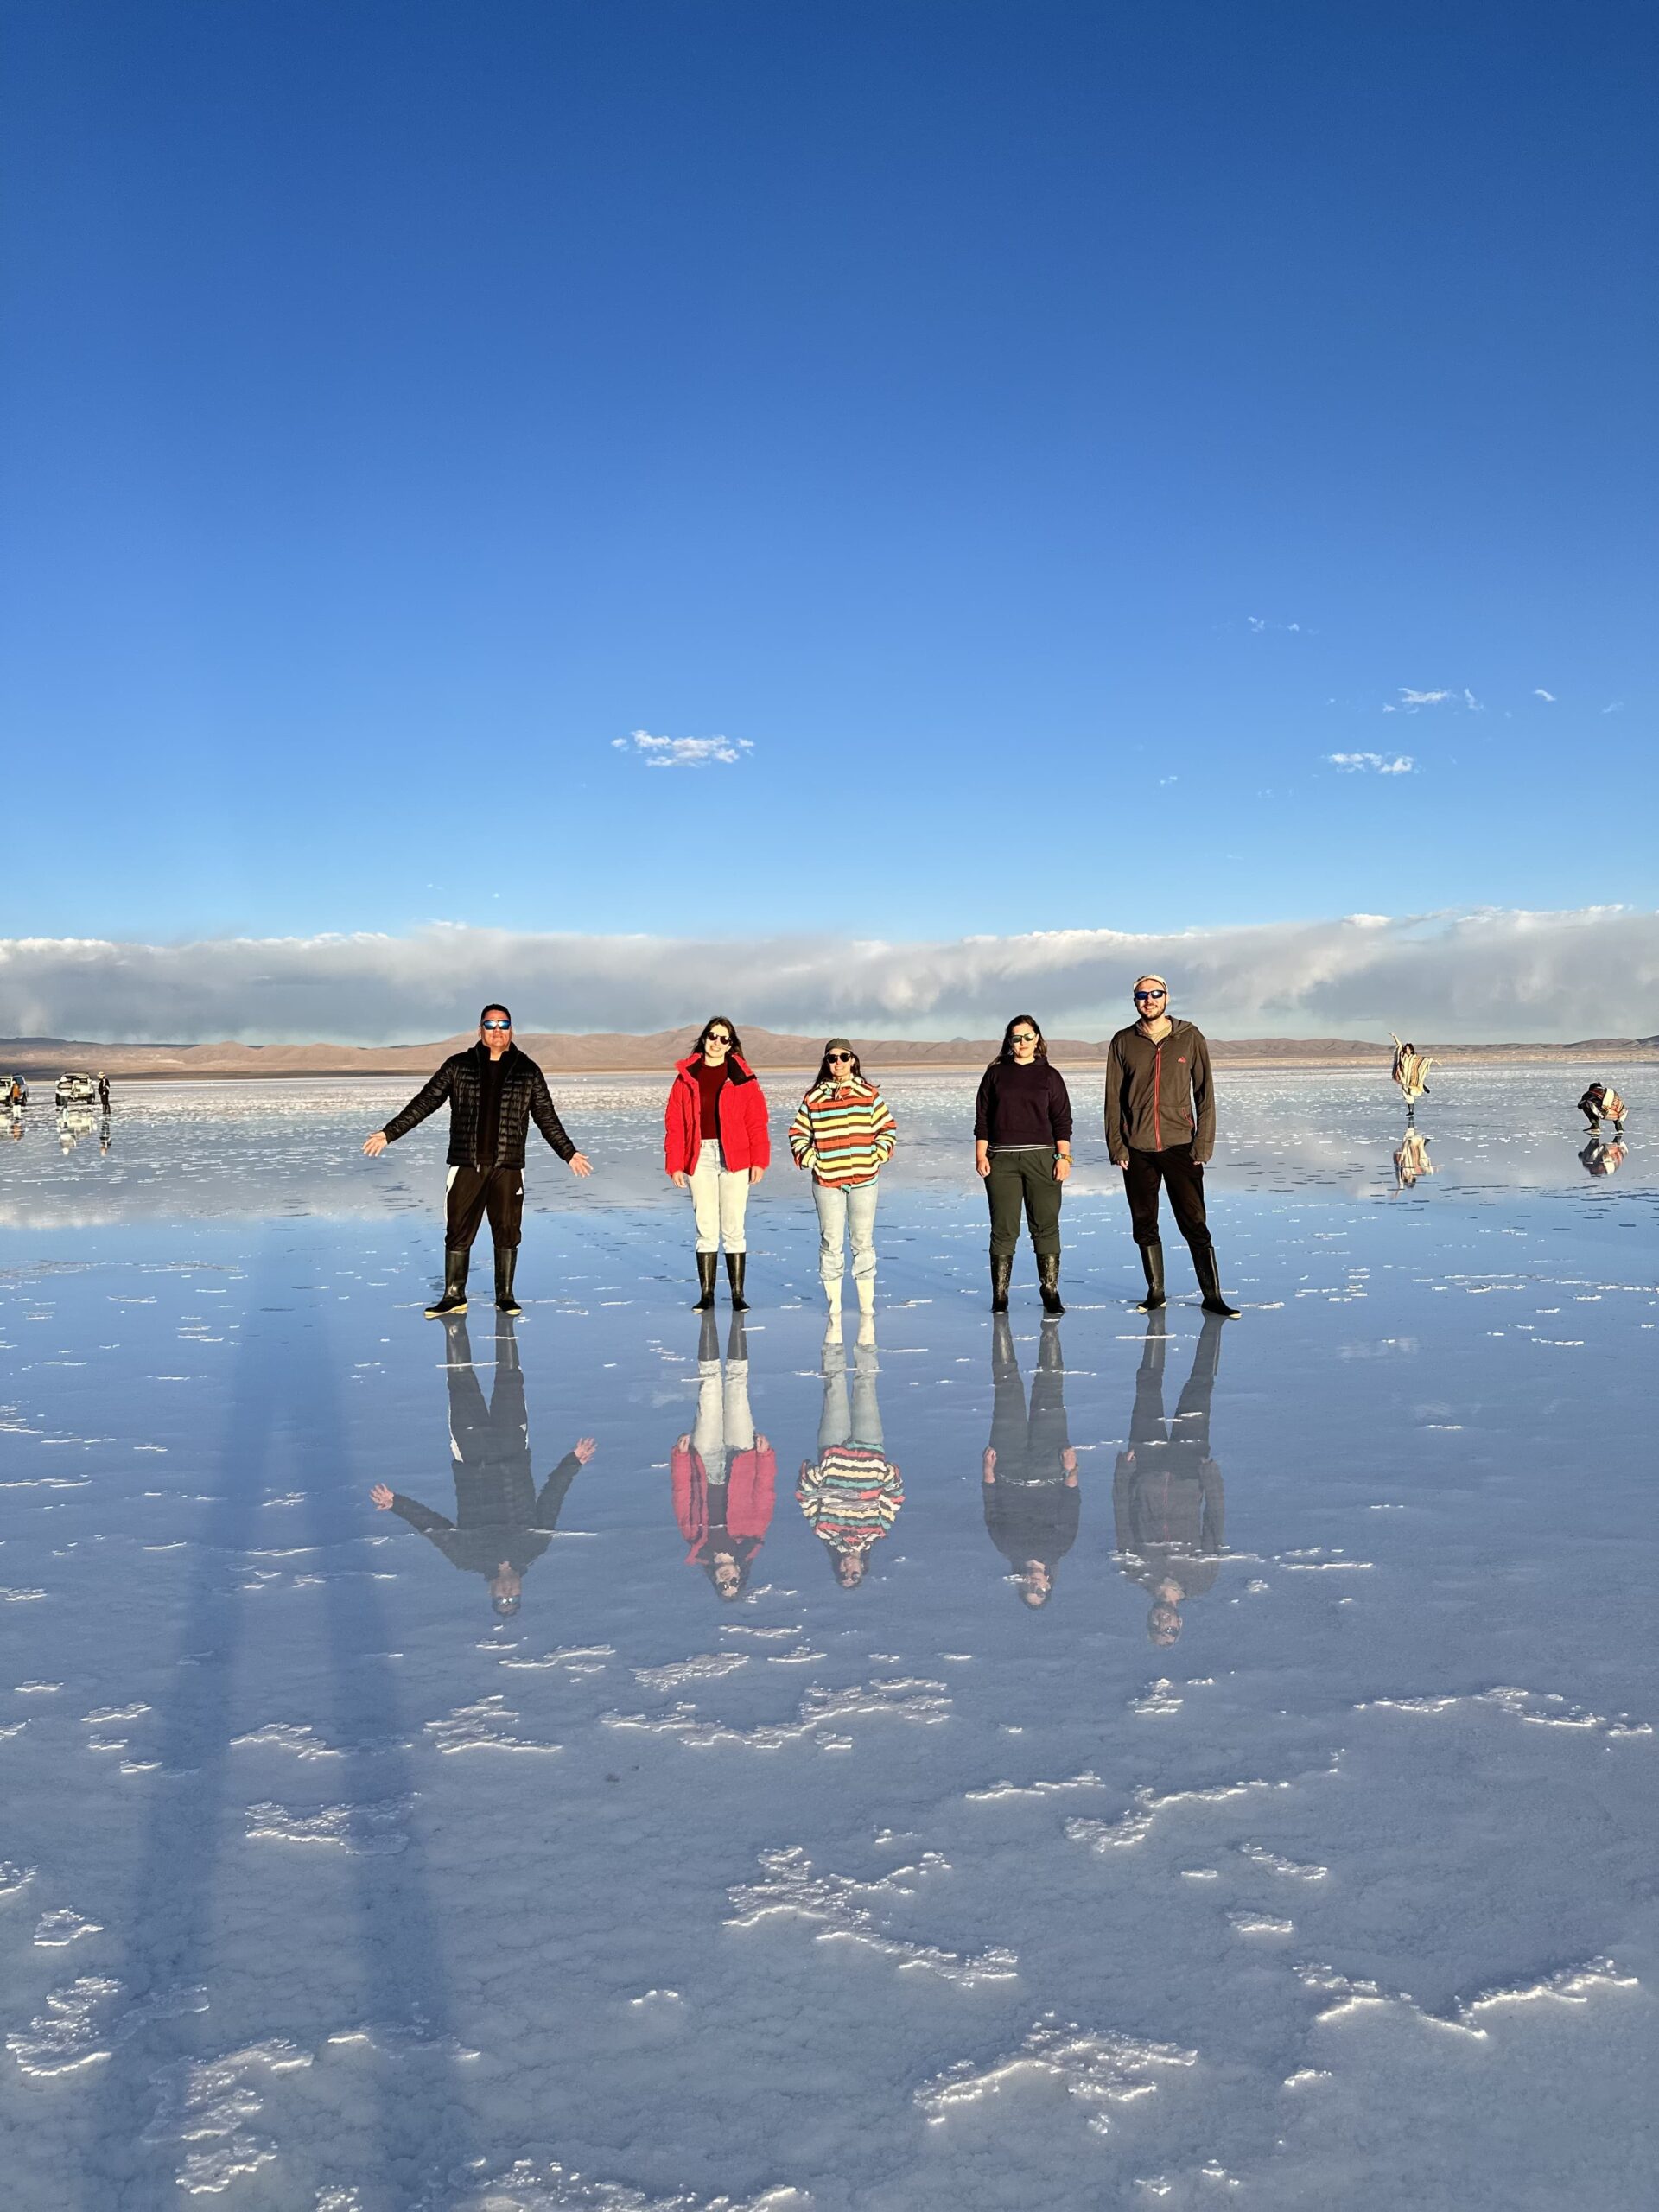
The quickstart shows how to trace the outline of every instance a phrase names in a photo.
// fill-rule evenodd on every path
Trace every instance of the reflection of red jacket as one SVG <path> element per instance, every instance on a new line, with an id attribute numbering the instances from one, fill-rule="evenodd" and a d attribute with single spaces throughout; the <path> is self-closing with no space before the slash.
<path id="1" fill-rule="evenodd" d="M 728 1057 L 728 1076 L 719 1094 L 720 1138 L 722 1164 L 731 1173 L 770 1166 L 771 1160 L 767 1105 L 760 1084 L 746 1063 L 734 1052 Z M 702 1139 L 700 1090 L 696 1071 L 701 1056 L 694 1054 L 678 1064 L 665 1109 L 665 1171 L 671 1175 L 696 1169 Z"/>
<path id="2" fill-rule="evenodd" d="M 774 1451 L 769 1446 L 731 1453 L 728 1465 L 725 1533 L 733 1539 L 763 1539 L 769 1528 L 774 1504 L 776 1465 Z M 676 1448 L 671 1457 L 671 1474 L 675 1514 L 681 1533 L 692 1546 L 687 1559 L 698 1560 L 709 1539 L 709 1489 L 704 1462 L 694 1448 Z"/>

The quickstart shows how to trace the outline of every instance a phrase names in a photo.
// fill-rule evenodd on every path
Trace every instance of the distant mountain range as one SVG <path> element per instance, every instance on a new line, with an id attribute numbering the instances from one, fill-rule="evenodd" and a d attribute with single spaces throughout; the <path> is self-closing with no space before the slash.
<path id="1" fill-rule="evenodd" d="M 265 1077 L 343 1076 L 423 1077 L 447 1055 L 474 1041 L 469 1033 L 440 1040 L 401 1046 L 363 1047 L 325 1042 L 279 1046 L 102 1043 L 48 1038 L 0 1039 L 0 1073 L 16 1071 L 34 1080 L 79 1069 L 124 1078 Z M 518 1041 L 552 1074 L 666 1072 L 692 1048 L 698 1031 L 687 1027 L 644 1035 L 620 1033 L 525 1033 Z M 1643 1038 L 1599 1038 L 1564 1044 L 1420 1045 L 1443 1065 L 1494 1063 L 1582 1064 L 1589 1074 L 1599 1063 L 1659 1058 L 1659 1035 Z M 1390 1047 L 1365 1040 L 1269 1038 L 1210 1040 L 1217 1064 L 1264 1067 L 1385 1067 Z M 947 1040 L 853 1039 L 871 1070 L 976 1069 L 995 1056 L 1001 1039 L 958 1038 Z M 823 1039 L 747 1027 L 741 1031 L 748 1059 L 760 1069 L 810 1070 L 817 1064 Z M 1059 1067 L 1096 1065 L 1106 1058 L 1107 1040 L 1049 1039 L 1050 1056 Z"/>

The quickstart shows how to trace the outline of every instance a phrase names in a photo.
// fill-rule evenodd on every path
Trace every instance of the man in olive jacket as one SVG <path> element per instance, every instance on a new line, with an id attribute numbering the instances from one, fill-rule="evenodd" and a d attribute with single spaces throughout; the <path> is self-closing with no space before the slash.
<path id="1" fill-rule="evenodd" d="M 416 1096 L 362 1147 L 373 1158 L 434 1112 L 448 1098 L 451 1112 L 446 1208 L 445 1278 L 442 1295 L 425 1308 L 429 1319 L 466 1312 L 469 1250 L 486 1211 L 494 1242 L 496 1305 L 504 1313 L 521 1313 L 512 1288 L 521 1230 L 527 1129 L 531 1119 L 548 1143 L 579 1178 L 591 1174 L 591 1164 L 568 1136 L 556 1114 L 541 1068 L 512 1042 L 512 1018 L 505 1007 L 493 1002 L 481 1014 L 478 1043 L 447 1059 Z"/>
<path id="2" fill-rule="evenodd" d="M 1222 1296 L 1217 1262 L 1206 1223 L 1202 1169 L 1212 1156 L 1215 1141 L 1215 1103 L 1208 1044 L 1195 1025 L 1168 1014 L 1166 979 L 1147 974 L 1137 979 L 1133 993 L 1138 1020 L 1110 1039 L 1105 1087 L 1105 1134 L 1110 1159 L 1124 1172 L 1134 1238 L 1141 1250 L 1147 1291 L 1140 1310 L 1153 1311 L 1166 1303 L 1158 1205 L 1160 1183 L 1167 1192 L 1178 1226 L 1190 1246 L 1205 1312 L 1236 1319 L 1237 1312 Z"/>

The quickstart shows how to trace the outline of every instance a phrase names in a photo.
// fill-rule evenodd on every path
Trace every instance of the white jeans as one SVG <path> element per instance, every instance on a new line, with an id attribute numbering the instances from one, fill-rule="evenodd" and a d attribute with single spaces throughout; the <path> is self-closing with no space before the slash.
<path id="1" fill-rule="evenodd" d="M 721 1166 L 719 1143 L 710 1139 L 702 1142 L 690 1184 L 696 1221 L 696 1249 L 700 1253 L 715 1253 L 722 1244 L 728 1255 L 746 1253 L 745 1215 L 750 1185 L 749 1171 L 729 1172 Z"/>
<path id="2" fill-rule="evenodd" d="M 844 1243 L 850 1237 L 853 1275 L 855 1281 L 875 1276 L 877 1262 L 873 1235 L 879 1185 L 874 1179 L 852 1185 L 813 1182 L 813 1192 L 820 1224 L 820 1274 L 824 1284 L 840 1284 L 845 1271 Z"/>
<path id="3" fill-rule="evenodd" d="M 727 1360 L 723 1370 L 718 1358 L 699 1363 L 698 1407 L 691 1433 L 693 1446 L 703 1462 L 707 1479 L 713 1484 L 727 1481 L 730 1454 L 753 1450 L 756 1435 L 748 1396 L 748 1360 Z"/>

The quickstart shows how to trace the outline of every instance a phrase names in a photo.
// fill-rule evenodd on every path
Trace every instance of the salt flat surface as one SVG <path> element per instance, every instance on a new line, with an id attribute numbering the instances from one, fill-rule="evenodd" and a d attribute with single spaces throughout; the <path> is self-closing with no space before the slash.
<path id="1" fill-rule="evenodd" d="M 1116 1177 L 1094 1136 L 1095 1079 L 1077 1081 L 1083 1167 L 1065 1200 L 1067 1318 L 1042 1327 L 1026 1254 L 1006 1334 L 986 1311 L 984 1203 L 966 1167 L 967 1078 L 902 1077 L 888 1088 L 906 1141 L 882 1196 L 878 1341 L 825 1345 L 809 1192 L 780 1167 L 751 1208 L 751 1325 L 709 1344 L 691 1313 L 689 1211 L 659 1179 L 659 1084 L 594 1078 L 556 1089 L 598 1173 L 579 1187 L 546 1153 L 531 1161 L 520 1324 L 429 1324 L 443 1135 L 435 1122 L 372 1165 L 355 1147 L 403 1092 L 375 1084 L 128 1087 L 110 1133 L 60 1148 L 49 1109 L 0 1153 L 0 2111 L 10 2201 L 31 2212 L 143 2212 L 196 2198 L 247 2212 L 759 2212 L 1258 2204 L 1277 2212 L 1653 2205 L 1656 2019 L 1653 1357 L 1659 1339 L 1659 1207 L 1635 1071 L 1598 1069 L 1639 1103 L 1617 1173 L 1592 1175 L 1559 1071 L 1447 1073 L 1419 1113 L 1434 1173 L 1399 1186 L 1400 1121 L 1384 1084 L 1350 1076 L 1228 1075 L 1211 1217 L 1241 1319 L 1205 1330 L 1172 1241 L 1173 1306 L 1148 1325 Z M 776 1506 L 728 1604 L 676 1526 L 669 1462 L 683 1433 L 741 1452 L 751 1422 L 776 1455 Z M 902 1500 L 860 1586 L 839 1588 L 795 1487 L 849 1426 L 895 1468 Z M 494 1617 L 475 1537 L 373 1510 L 375 1484 L 439 1516 L 523 1482 L 524 1441 L 543 1521 L 514 1523 L 523 1609 Z M 1048 1554 L 1054 1593 L 1033 1610 L 1015 1575 L 1028 1551 Z M 1151 1641 L 1148 1617 L 1173 1579 L 1179 1637 Z"/>

